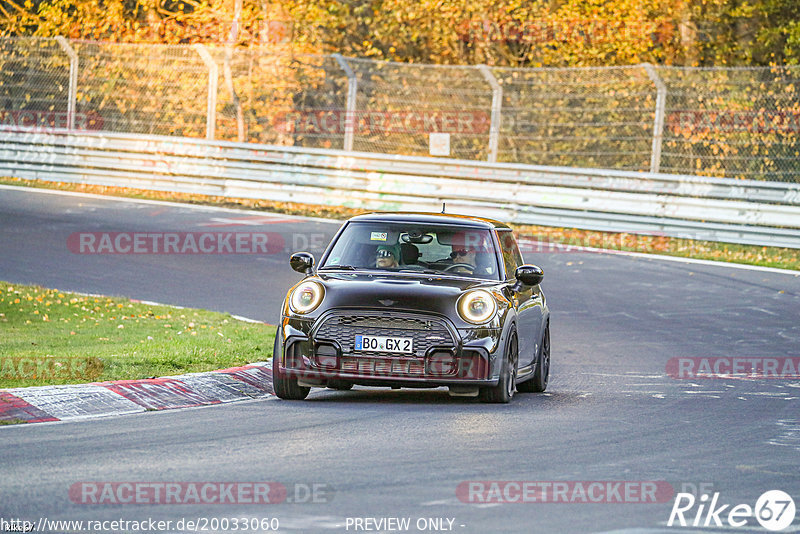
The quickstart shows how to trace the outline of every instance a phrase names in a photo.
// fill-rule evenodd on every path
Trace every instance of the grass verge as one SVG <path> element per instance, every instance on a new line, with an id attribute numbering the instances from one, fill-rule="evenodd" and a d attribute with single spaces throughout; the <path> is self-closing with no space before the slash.
<path id="1" fill-rule="evenodd" d="M 672 238 L 664 236 L 650 236 L 526 225 L 513 225 L 518 234 L 549 243 L 553 243 L 674 256 L 773 267 L 800 271 L 800 250 L 794 249 L 731 244 L 697 240 Z M 367 211 L 337 206 L 323 206 L 262 200 L 246 199 L 101 186 L 0 177 L 0 184 L 111 195 L 132 198 L 173 201 L 194 204 L 257 210 L 293 215 L 340 219 L 345 219 Z"/>
<path id="2" fill-rule="evenodd" d="M 19 419 L 12 419 L 8 420 L 0 420 L 0 426 L 7 425 L 24 424 L 27 422 L 26 421 Z"/>
<path id="3" fill-rule="evenodd" d="M 620 251 L 627 251 L 744 264 L 795 270 L 800 274 L 800 250 L 786 248 L 755 246 L 656 236 L 629 234 L 619 234 L 571 229 L 520 225 L 516 225 L 513 229 L 519 234 L 548 244 L 553 243 L 568 245 L 561 250 L 569 250 L 569 246 L 578 246 Z M 538 245 L 536 249 L 547 252 L 547 246 Z"/>
<path id="4" fill-rule="evenodd" d="M 38 287 L 0 282 L 0 388 L 62 384 L 155 377 L 225 368 L 270 359 L 275 332 L 275 326 L 242 322 L 226 314 L 196 309 L 149 305 L 119 297 L 89 296 Z"/>

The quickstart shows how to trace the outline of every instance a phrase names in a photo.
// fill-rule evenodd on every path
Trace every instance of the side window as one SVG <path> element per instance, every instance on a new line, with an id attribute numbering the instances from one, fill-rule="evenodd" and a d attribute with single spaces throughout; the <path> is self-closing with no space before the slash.
<path id="1" fill-rule="evenodd" d="M 497 235 L 501 246 L 502 253 L 506 274 L 506 279 L 510 279 L 514 278 L 516 268 L 523 264 L 523 260 L 512 231 L 498 231 Z"/>

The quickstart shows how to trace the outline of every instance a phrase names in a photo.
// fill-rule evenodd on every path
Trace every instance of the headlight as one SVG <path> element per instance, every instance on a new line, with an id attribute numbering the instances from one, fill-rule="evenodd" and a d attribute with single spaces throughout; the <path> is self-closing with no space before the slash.
<path id="1" fill-rule="evenodd" d="M 458 301 L 457 308 L 459 315 L 466 321 L 475 324 L 481 324 L 486 322 L 494 316 L 497 310 L 497 306 L 493 296 L 488 292 L 484 290 L 474 290 L 463 295 Z"/>
<path id="2" fill-rule="evenodd" d="M 304 314 L 312 311 L 318 307 L 322 301 L 324 296 L 324 288 L 319 284 L 312 281 L 308 281 L 302 283 L 295 288 L 292 293 L 289 302 L 290 307 L 293 312 L 300 314 Z"/>

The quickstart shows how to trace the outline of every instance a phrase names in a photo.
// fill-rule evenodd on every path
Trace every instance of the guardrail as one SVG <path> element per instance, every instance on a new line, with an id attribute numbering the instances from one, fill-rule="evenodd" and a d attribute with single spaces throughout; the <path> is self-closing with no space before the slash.
<path id="1" fill-rule="evenodd" d="M 132 134 L 74 132 L 57 130 L 47 132 L 0 129 L 0 175 L 41 180 L 114 186 L 371 209 L 439 211 L 445 201 L 449 212 L 475 214 L 517 223 L 620 232 L 653 234 L 735 243 L 800 248 L 800 185 L 796 184 L 593 169 L 585 169 L 482 162 L 226 142 Z"/>

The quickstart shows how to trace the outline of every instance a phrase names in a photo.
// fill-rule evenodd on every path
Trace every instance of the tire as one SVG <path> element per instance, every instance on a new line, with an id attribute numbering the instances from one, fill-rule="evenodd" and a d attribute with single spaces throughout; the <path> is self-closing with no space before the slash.
<path id="1" fill-rule="evenodd" d="M 492 387 L 480 388 L 480 397 L 482 402 L 491 403 L 509 403 L 513 397 L 516 387 L 516 379 L 518 359 L 519 354 L 518 349 L 518 339 L 515 331 L 512 331 L 507 344 L 501 368 L 500 379 L 497 385 Z"/>
<path id="2" fill-rule="evenodd" d="M 299 386 L 296 379 L 291 378 L 284 375 L 280 372 L 279 367 L 278 334 L 276 333 L 275 343 L 273 350 L 272 370 L 273 388 L 276 396 L 285 400 L 304 400 L 308 395 L 311 388 L 307 387 Z"/>
<path id="3" fill-rule="evenodd" d="M 540 393 L 545 391 L 547 387 L 549 378 L 550 358 L 550 343 L 549 322 L 545 329 L 540 350 L 536 368 L 534 375 L 531 379 L 518 385 L 517 388 L 519 392 L 533 392 Z"/>
<path id="4" fill-rule="evenodd" d="M 353 389 L 353 383 L 352 383 L 337 379 L 330 379 L 327 383 L 327 387 L 331 389 L 343 391 L 347 391 Z"/>

